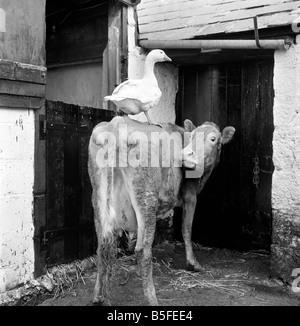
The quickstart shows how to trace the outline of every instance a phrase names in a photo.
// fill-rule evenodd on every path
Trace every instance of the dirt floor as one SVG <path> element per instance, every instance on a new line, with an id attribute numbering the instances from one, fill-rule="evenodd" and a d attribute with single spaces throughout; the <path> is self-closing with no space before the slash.
<path id="1" fill-rule="evenodd" d="M 204 267 L 203 272 L 197 273 L 185 271 L 185 259 L 184 248 L 181 243 L 165 244 L 154 249 L 154 278 L 159 304 L 163 306 L 300 306 L 300 296 L 293 294 L 289 288 L 280 282 L 269 278 L 269 256 L 263 252 L 256 252 L 242 253 L 220 249 L 207 248 L 198 246 L 195 252 L 198 260 Z M 141 281 L 137 269 L 134 256 L 125 256 L 120 258 L 112 281 L 111 302 L 112 306 L 140 306 L 145 305 Z M 84 306 L 91 305 L 92 294 L 95 281 L 95 266 L 80 277 L 80 281 L 72 288 L 57 297 L 51 295 L 33 299 L 36 305 L 45 306 Z"/>

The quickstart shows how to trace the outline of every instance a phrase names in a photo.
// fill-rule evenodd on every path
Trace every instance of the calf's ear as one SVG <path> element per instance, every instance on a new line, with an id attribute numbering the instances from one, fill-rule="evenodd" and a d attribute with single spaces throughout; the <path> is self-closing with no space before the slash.
<path id="1" fill-rule="evenodd" d="M 230 142 L 232 139 L 234 135 L 236 130 L 235 129 L 234 127 L 228 126 L 229 127 L 225 127 L 222 132 L 221 141 L 222 144 L 226 144 Z"/>
<path id="2" fill-rule="evenodd" d="M 188 119 L 187 118 L 184 122 L 184 127 L 185 131 L 190 132 L 191 132 L 196 129 L 196 126 Z"/>

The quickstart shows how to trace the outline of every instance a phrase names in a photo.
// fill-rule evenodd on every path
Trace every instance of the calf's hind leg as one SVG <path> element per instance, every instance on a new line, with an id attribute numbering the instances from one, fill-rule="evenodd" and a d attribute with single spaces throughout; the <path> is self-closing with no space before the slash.
<path id="1" fill-rule="evenodd" d="M 144 239 L 142 248 L 136 247 L 136 252 L 137 260 L 142 278 L 144 295 L 149 305 L 153 306 L 157 306 L 158 304 L 156 293 L 153 280 L 152 254 L 152 246 L 154 238 L 155 230 L 155 222 L 156 224 L 155 218 L 150 221 L 146 221 L 145 226 L 143 233 L 143 237 Z"/>
<path id="2" fill-rule="evenodd" d="M 97 237 L 98 241 L 97 256 L 97 274 L 96 281 L 94 289 L 93 298 L 93 304 L 98 305 L 110 305 L 109 294 L 109 284 L 112 273 L 112 269 L 116 258 L 116 240 L 114 235 L 111 235 L 111 237 L 104 239 L 98 235 Z"/>
<path id="3" fill-rule="evenodd" d="M 136 214 L 138 227 L 137 234 L 137 241 L 135 249 L 137 260 L 138 266 L 141 274 L 143 286 L 144 295 L 149 305 L 155 306 L 159 304 L 156 297 L 156 293 L 153 281 L 152 256 L 152 246 L 154 238 L 156 226 L 156 219 L 157 197 L 148 193 L 146 199 L 145 197 L 146 202 L 140 198 L 136 198 L 136 195 L 132 203 Z"/>
<path id="4" fill-rule="evenodd" d="M 103 237 L 103 232 L 101 224 L 101 217 L 99 203 L 97 199 L 97 193 L 94 189 L 92 196 L 92 202 L 94 210 L 94 218 L 95 226 L 97 237 L 98 244 L 97 251 L 97 268 L 96 281 L 94 289 L 93 298 L 93 304 L 98 305 L 111 305 L 108 297 L 109 289 L 109 282 L 112 272 L 112 267 L 115 259 L 116 249 L 116 239 L 114 234 L 109 234 L 105 237 Z"/>
<path id="5" fill-rule="evenodd" d="M 156 214 L 158 202 L 160 180 L 156 169 L 146 168 L 142 168 L 139 170 L 124 170 L 124 178 L 133 209 L 134 209 L 137 221 L 137 241 L 135 249 L 139 268 L 141 273 L 144 293 L 146 299 L 149 305 L 158 305 L 153 279 L 152 270 L 152 247 L 156 225 Z"/>

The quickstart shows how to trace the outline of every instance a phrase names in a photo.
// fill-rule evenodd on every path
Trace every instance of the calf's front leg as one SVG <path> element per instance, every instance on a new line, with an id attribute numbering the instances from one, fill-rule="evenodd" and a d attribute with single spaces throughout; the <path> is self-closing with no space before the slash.
<path id="1" fill-rule="evenodd" d="M 186 259 L 187 269 L 193 271 L 197 272 L 202 270 L 201 266 L 198 262 L 194 254 L 192 246 L 192 228 L 195 210 L 197 202 L 197 198 L 196 191 L 190 191 L 186 192 L 183 198 L 183 204 L 182 227 L 182 234 L 185 246 L 186 255 Z"/>

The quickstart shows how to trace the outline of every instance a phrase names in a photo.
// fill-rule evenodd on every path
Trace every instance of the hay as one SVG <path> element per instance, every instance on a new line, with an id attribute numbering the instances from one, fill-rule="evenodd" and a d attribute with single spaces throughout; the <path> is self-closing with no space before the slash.
<path id="1" fill-rule="evenodd" d="M 205 271 L 206 276 L 200 273 L 190 272 L 183 270 L 172 270 L 174 276 L 171 280 L 168 286 L 171 291 L 174 290 L 187 291 L 194 288 L 209 289 L 214 289 L 220 291 L 225 292 L 231 295 L 240 297 L 245 295 L 247 293 L 253 291 L 253 288 L 245 284 L 248 280 L 248 273 L 244 273 L 224 276 L 224 278 L 214 278 L 214 273 L 211 271 Z"/>
<path id="2" fill-rule="evenodd" d="M 153 267 L 153 274 L 160 278 L 158 275 L 163 275 L 168 284 L 163 288 L 157 290 L 157 292 L 180 290 L 178 291 L 187 291 L 194 288 L 208 289 L 212 289 L 224 292 L 230 295 L 238 297 L 244 296 L 247 293 L 253 291 L 252 287 L 246 284 L 250 282 L 253 282 L 255 277 L 250 277 L 248 272 L 222 275 L 218 270 L 206 265 L 202 266 L 204 270 L 198 273 L 182 270 L 172 269 L 170 261 L 166 262 L 162 259 L 158 262 L 154 256 L 152 263 Z M 123 281 L 119 281 L 119 285 L 125 285 L 133 274 L 137 279 L 141 280 L 136 262 L 136 254 L 129 256 L 124 255 L 117 260 L 114 267 L 118 272 L 119 279 L 123 277 Z M 125 276 L 120 277 L 120 273 L 125 273 Z M 206 250 L 210 250 L 210 248 L 206 248 Z"/>
<path id="3" fill-rule="evenodd" d="M 154 274 L 164 274 L 164 279 L 169 282 L 163 289 L 157 289 L 157 292 L 180 290 L 178 291 L 187 291 L 194 288 L 213 289 L 224 292 L 233 296 L 239 297 L 243 296 L 247 293 L 253 291 L 252 287 L 247 285 L 247 283 L 254 280 L 249 276 L 248 272 L 229 274 L 220 277 L 220 273 L 215 270 L 213 270 L 207 266 L 203 266 L 203 272 L 199 273 L 191 272 L 184 270 L 176 270 L 171 268 L 170 262 L 166 263 L 163 259 L 159 264 L 156 259 L 157 258 L 153 257 L 153 268 Z M 136 263 L 136 255 L 126 256 L 124 255 L 118 259 L 114 267 L 118 272 L 118 276 L 120 277 L 120 273 L 125 273 L 124 280 L 119 282 L 120 285 L 125 285 L 133 274 L 137 279 L 141 280 Z M 162 272 L 161 267 L 164 267 L 164 272 Z"/>
<path id="4" fill-rule="evenodd" d="M 55 266 L 47 270 L 46 276 L 51 283 L 53 287 L 54 291 L 54 297 L 57 297 L 61 295 L 64 295 L 66 291 L 70 291 L 77 285 L 80 280 L 85 284 L 85 278 L 87 278 L 86 274 L 87 270 L 95 266 L 96 266 L 96 257 L 90 257 L 82 261 L 77 260 L 72 263 L 68 264 L 64 264 Z"/>
<path id="5" fill-rule="evenodd" d="M 96 274 L 87 273 L 87 271 L 93 267 L 97 267 L 97 255 L 81 260 L 77 260 L 69 264 L 63 264 L 52 267 L 48 269 L 46 274 L 44 277 L 44 283 L 46 280 L 49 284 L 48 288 L 54 289 L 48 292 L 54 292 L 54 297 L 64 296 L 66 292 L 69 292 L 76 287 L 79 282 L 82 282 L 85 286 L 86 284 L 85 280 L 89 278 L 94 278 Z M 115 246 L 116 243 L 111 243 L 111 250 L 102 252 L 105 256 L 103 262 L 107 264 L 108 272 L 111 276 L 114 276 L 122 270 L 126 272 L 126 281 L 121 283 L 126 284 L 130 276 L 134 273 L 136 266 L 131 266 L 133 261 L 135 263 L 135 256 L 126 256 L 123 251 Z"/>
<path id="6" fill-rule="evenodd" d="M 130 277 L 136 273 L 137 269 L 137 267 L 135 263 L 136 260 L 135 255 L 129 256 L 124 255 L 122 256 L 116 260 L 116 262 L 113 267 L 113 274 L 116 275 L 122 273 L 122 272 L 125 273 L 125 280 L 123 281 L 119 281 L 119 285 L 124 285 L 129 281 Z"/>
<path id="7" fill-rule="evenodd" d="M 157 290 L 157 292 L 178 290 L 181 291 L 187 291 L 194 288 L 208 289 L 212 289 L 224 292 L 230 295 L 240 297 L 253 290 L 249 283 L 257 282 L 257 277 L 254 276 L 250 277 L 248 272 L 242 273 L 234 273 L 225 275 L 216 268 L 204 265 L 202 271 L 198 273 L 181 270 L 176 270 L 171 267 L 171 263 L 163 260 L 158 261 L 153 256 L 153 274 L 160 278 L 164 277 L 168 284 L 162 289 Z M 85 279 L 96 276 L 94 272 L 93 276 L 87 274 L 85 265 L 97 266 L 97 256 L 93 256 L 83 261 L 76 261 L 71 264 L 60 265 L 48 270 L 47 275 L 51 281 L 55 288 L 55 296 L 62 295 L 67 291 L 71 291 L 80 281 L 85 285 Z M 136 261 L 136 254 L 126 255 L 120 248 L 114 248 L 114 255 L 110 259 L 111 268 L 110 266 L 111 276 L 122 286 L 128 283 L 131 277 L 141 280 L 140 273 Z M 210 251 L 212 249 L 205 246 L 204 250 Z M 204 249 L 199 247 L 199 250 Z M 245 262 L 243 260 L 238 262 Z"/>

